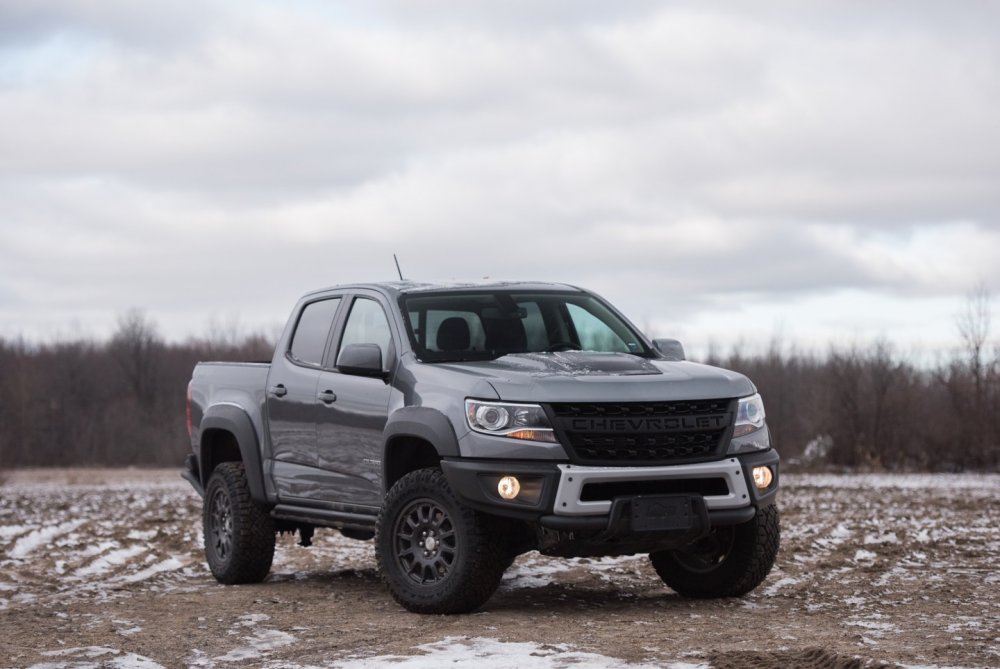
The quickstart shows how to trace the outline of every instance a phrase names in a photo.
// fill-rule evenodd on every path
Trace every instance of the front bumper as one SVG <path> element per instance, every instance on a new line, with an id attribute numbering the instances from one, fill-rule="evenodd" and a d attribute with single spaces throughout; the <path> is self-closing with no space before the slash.
<path id="1" fill-rule="evenodd" d="M 679 495 L 700 498 L 710 526 L 732 525 L 752 520 L 758 508 L 772 504 L 778 488 L 779 457 L 775 450 L 761 452 L 728 456 L 720 460 L 691 464 L 649 467 L 596 467 L 536 461 L 446 459 L 440 464 L 452 488 L 472 507 L 490 514 L 532 521 L 550 529 L 568 531 L 605 531 L 618 524 L 616 519 L 626 512 L 631 499 L 642 496 Z M 509 501 L 500 498 L 496 486 L 499 478 L 506 475 L 514 475 L 527 484 L 523 487 L 532 493 Z M 761 491 L 754 486 L 751 472 L 755 466 L 770 466 L 775 478 L 767 490 Z"/>

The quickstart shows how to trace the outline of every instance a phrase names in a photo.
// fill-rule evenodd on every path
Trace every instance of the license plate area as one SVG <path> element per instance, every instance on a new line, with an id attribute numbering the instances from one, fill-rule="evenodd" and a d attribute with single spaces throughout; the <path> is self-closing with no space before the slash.
<path id="1" fill-rule="evenodd" d="M 631 521 L 633 531 L 658 531 L 689 530 L 695 526 L 699 516 L 694 504 L 692 496 L 682 495 L 635 496 L 631 501 Z"/>

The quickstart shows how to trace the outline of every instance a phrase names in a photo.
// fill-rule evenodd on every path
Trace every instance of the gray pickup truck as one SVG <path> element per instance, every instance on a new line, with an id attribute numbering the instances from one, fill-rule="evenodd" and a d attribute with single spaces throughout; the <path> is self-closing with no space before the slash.
<path id="1" fill-rule="evenodd" d="M 437 285 L 397 282 L 340 286 L 308 293 L 297 303 L 270 363 L 199 363 L 187 391 L 191 447 L 183 474 L 202 496 L 206 559 L 215 578 L 225 584 L 259 582 L 269 574 L 277 532 L 299 532 L 301 544 L 309 545 L 316 527 L 335 528 L 350 539 L 374 540 L 378 568 L 393 597 L 404 607 L 418 613 L 467 613 L 487 602 L 515 557 L 527 551 L 570 557 L 647 553 L 660 579 L 681 595 L 700 598 L 741 596 L 759 585 L 771 569 L 779 545 L 778 455 L 771 447 L 762 401 L 751 381 L 738 373 L 685 361 L 682 347 L 674 340 L 649 341 L 613 307 L 591 292 L 567 285 L 539 283 Z"/>

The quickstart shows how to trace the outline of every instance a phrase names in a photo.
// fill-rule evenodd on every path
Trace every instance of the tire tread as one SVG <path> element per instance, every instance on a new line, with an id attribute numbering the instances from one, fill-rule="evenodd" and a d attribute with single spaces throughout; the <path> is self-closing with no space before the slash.
<path id="1" fill-rule="evenodd" d="M 222 584 L 241 584 L 261 582 L 265 579 L 272 565 L 276 539 L 274 521 L 268 514 L 251 496 L 244 466 L 241 462 L 222 462 L 215 468 L 206 488 L 203 528 L 206 546 L 206 559 L 215 578 Z M 232 558 L 223 565 L 214 559 L 208 546 L 211 491 L 218 485 L 225 486 L 229 494 L 233 517 L 233 543 Z"/>
<path id="2" fill-rule="evenodd" d="M 657 573 L 666 585 L 685 597 L 705 599 L 743 596 L 761 584 L 772 569 L 780 545 L 780 525 L 778 507 L 772 504 L 759 510 L 753 519 L 743 526 L 738 526 L 736 542 L 731 555 L 723 562 L 715 572 L 708 574 L 693 573 L 687 570 L 674 559 L 672 550 L 651 554 L 650 559 Z"/>
<path id="3" fill-rule="evenodd" d="M 413 471 L 400 478 L 388 492 L 377 521 L 375 543 L 378 568 L 381 577 L 395 600 L 410 612 L 430 614 L 453 614 L 470 612 L 482 606 L 496 591 L 508 561 L 505 543 L 500 540 L 496 520 L 464 505 L 450 487 L 443 473 L 435 467 Z M 407 500 L 416 495 L 435 496 L 437 500 L 446 503 L 453 515 L 452 523 L 462 526 L 466 542 L 462 551 L 464 564 L 457 566 L 455 574 L 458 578 L 441 588 L 421 590 L 411 586 L 395 566 L 392 534 L 395 521 L 394 512 L 402 508 Z"/>

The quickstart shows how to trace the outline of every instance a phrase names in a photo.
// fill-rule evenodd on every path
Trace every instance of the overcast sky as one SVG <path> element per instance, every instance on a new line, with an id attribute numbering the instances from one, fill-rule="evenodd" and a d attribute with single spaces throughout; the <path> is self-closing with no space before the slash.
<path id="1" fill-rule="evenodd" d="M 336 283 L 395 278 L 394 251 L 407 278 L 424 280 L 494 278 L 566 281 L 595 289 L 654 334 L 680 336 L 690 348 L 766 341 L 775 333 L 809 348 L 887 337 L 903 352 L 957 346 L 956 316 L 974 285 L 1000 292 L 1000 2 L 641 2 L 505 0 L 342 2 L 33 0 L 0 3 L 0 336 L 39 340 L 108 335 L 125 309 L 142 307 L 171 341 L 205 334 L 211 320 L 274 329 L 303 291 Z"/>

